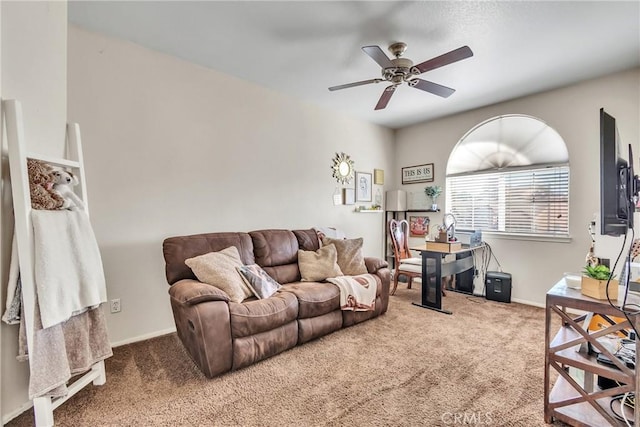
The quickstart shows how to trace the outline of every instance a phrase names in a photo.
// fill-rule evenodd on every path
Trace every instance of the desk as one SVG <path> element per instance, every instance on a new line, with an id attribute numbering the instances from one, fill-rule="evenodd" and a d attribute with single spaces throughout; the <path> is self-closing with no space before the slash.
<path id="1" fill-rule="evenodd" d="M 413 247 L 409 249 L 420 252 L 422 259 L 422 282 L 421 303 L 411 303 L 414 305 L 448 314 L 453 312 L 442 309 L 442 277 L 461 273 L 474 267 L 473 258 L 469 257 L 446 263 L 443 267 L 442 260 L 442 256 L 450 254 L 461 254 L 478 249 L 483 248 L 483 245 L 472 247 L 464 244 L 461 250 L 446 251 L 427 249 L 425 244 L 418 247 Z M 433 273 L 428 273 L 428 267 L 434 265 Z M 431 276 L 434 276 L 433 285 L 429 279 Z"/>

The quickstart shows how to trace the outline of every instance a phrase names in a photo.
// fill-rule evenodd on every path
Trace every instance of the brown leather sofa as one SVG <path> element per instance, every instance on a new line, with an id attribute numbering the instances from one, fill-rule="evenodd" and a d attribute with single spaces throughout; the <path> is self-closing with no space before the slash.
<path id="1" fill-rule="evenodd" d="M 210 378 L 225 372 L 242 368 L 301 344 L 340 329 L 380 315 L 387 311 L 390 280 L 390 272 L 385 260 L 365 257 L 365 264 L 369 273 L 374 275 L 378 284 L 375 311 L 341 311 L 338 287 L 327 282 L 302 282 L 297 257 L 297 250 L 317 250 L 320 246 L 315 230 L 261 230 L 249 232 L 225 232 L 166 238 L 163 244 L 167 280 L 170 286 L 169 292 L 178 336 L 201 371 Z M 240 303 L 231 302 L 226 293 L 215 287 L 198 281 L 192 271 L 185 263 L 185 259 L 224 249 L 230 246 L 238 248 L 243 264 L 258 264 L 274 279 L 283 285 L 280 291 L 265 299 L 250 298 Z"/>

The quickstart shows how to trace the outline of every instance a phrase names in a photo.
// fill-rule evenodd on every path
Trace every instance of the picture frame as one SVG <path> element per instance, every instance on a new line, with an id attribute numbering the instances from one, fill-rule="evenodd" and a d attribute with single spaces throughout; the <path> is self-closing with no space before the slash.
<path id="1" fill-rule="evenodd" d="M 372 174 L 365 172 L 359 172 L 355 171 L 356 197 L 356 201 L 361 202 L 372 202 Z"/>
<path id="2" fill-rule="evenodd" d="M 353 188 L 343 188 L 343 204 L 346 205 L 354 205 L 355 203 L 355 189 Z"/>
<path id="3" fill-rule="evenodd" d="M 415 216 L 411 215 L 409 217 L 409 237 L 421 237 L 423 238 L 429 234 L 430 219 L 428 216 L 418 215 Z"/>
<path id="4" fill-rule="evenodd" d="M 379 185 L 384 185 L 384 170 L 380 169 L 374 169 L 374 184 Z"/>
<path id="5" fill-rule="evenodd" d="M 402 184 L 408 184 L 426 182 L 434 182 L 434 163 L 429 163 L 427 164 L 419 165 L 407 167 L 403 167 L 401 170 Z"/>

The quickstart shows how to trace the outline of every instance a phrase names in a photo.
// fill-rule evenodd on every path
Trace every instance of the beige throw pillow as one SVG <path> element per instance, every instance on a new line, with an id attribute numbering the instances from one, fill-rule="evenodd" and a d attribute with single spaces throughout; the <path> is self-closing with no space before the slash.
<path id="1" fill-rule="evenodd" d="M 301 281 L 322 281 L 326 279 L 344 275 L 337 264 L 337 253 L 335 245 L 326 245 L 316 251 L 308 251 L 298 250 L 298 263 L 302 278 Z"/>
<path id="2" fill-rule="evenodd" d="M 190 267 L 199 281 L 216 287 L 227 293 L 231 301 L 239 303 L 254 294 L 244 282 L 236 268 L 243 266 L 238 250 L 234 245 L 218 252 L 212 252 L 185 260 L 185 264 Z"/>
<path id="3" fill-rule="evenodd" d="M 323 239 L 323 245 L 331 244 L 335 245 L 337 252 L 337 263 L 344 275 L 351 275 L 353 276 L 368 273 L 362 252 L 363 238 L 341 240 L 324 237 Z"/>

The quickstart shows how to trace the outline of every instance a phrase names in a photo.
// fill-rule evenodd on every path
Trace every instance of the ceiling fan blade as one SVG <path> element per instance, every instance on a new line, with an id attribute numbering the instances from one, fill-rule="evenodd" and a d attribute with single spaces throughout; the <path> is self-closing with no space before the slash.
<path id="1" fill-rule="evenodd" d="M 412 68 L 412 72 L 419 71 L 415 74 L 423 73 L 470 57 L 474 54 L 468 46 L 464 46 L 454 50 L 416 65 Z"/>
<path id="2" fill-rule="evenodd" d="M 384 90 L 375 108 L 375 110 L 377 110 L 384 109 L 387 105 L 396 88 L 396 85 L 390 85 Z"/>
<path id="3" fill-rule="evenodd" d="M 331 87 L 327 88 L 331 91 L 333 91 L 354 87 L 373 83 L 378 83 L 384 81 L 383 79 L 375 78 L 377 79 L 373 79 L 345 84 Z"/>
<path id="4" fill-rule="evenodd" d="M 428 81 L 416 78 L 409 81 L 408 84 L 413 87 L 436 95 L 446 98 L 453 94 L 456 90 L 451 88 Z"/>
<path id="5" fill-rule="evenodd" d="M 366 46 L 362 47 L 362 50 L 375 61 L 383 68 L 387 68 L 394 67 L 393 63 L 391 61 L 381 48 L 376 45 L 371 46 Z"/>

